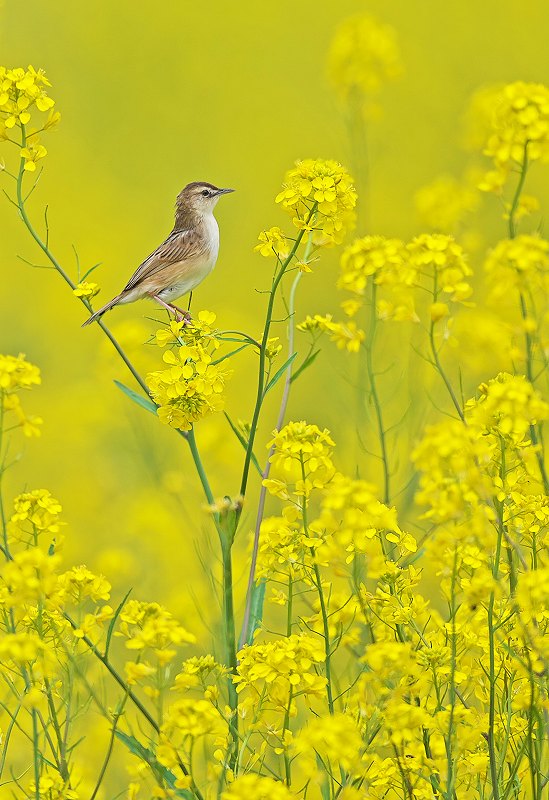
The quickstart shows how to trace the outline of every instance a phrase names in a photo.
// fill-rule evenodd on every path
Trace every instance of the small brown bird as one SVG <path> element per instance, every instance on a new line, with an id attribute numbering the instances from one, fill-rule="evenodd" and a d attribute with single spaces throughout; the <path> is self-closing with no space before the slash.
<path id="1" fill-rule="evenodd" d="M 83 325 L 90 324 L 116 305 L 128 303 L 147 297 L 154 299 L 180 319 L 188 314 L 175 306 L 173 301 L 190 292 L 211 272 L 217 260 L 219 249 L 219 228 L 213 212 L 220 196 L 235 191 L 227 188 L 219 188 L 207 182 L 191 182 L 177 196 L 174 228 L 167 238 L 137 269 L 120 294 L 94 313 Z"/>

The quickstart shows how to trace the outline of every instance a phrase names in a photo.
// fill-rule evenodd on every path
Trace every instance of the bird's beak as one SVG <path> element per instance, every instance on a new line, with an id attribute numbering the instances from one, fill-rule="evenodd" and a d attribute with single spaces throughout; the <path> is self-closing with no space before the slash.
<path id="1" fill-rule="evenodd" d="M 217 191 L 217 195 L 221 195 L 231 193 L 235 191 L 234 189 L 230 188 L 222 188 Z"/>

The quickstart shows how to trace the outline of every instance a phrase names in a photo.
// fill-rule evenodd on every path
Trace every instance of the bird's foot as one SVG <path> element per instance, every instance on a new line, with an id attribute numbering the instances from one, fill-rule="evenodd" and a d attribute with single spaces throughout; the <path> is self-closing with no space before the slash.
<path id="1" fill-rule="evenodd" d="M 181 309 L 173 304 L 171 304 L 176 316 L 176 321 L 180 322 L 184 321 L 186 325 L 190 324 L 192 321 L 192 317 L 190 311 Z"/>

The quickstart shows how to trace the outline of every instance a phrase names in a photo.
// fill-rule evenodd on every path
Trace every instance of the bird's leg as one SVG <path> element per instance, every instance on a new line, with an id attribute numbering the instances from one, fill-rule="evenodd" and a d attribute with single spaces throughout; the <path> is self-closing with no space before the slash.
<path id="1" fill-rule="evenodd" d="M 187 324 L 191 322 L 192 321 L 192 317 L 191 316 L 190 311 L 181 309 L 181 308 L 175 305 L 171 306 L 180 314 L 182 319 L 184 319 Z"/>
<path id="2" fill-rule="evenodd" d="M 171 313 L 174 314 L 177 323 L 186 319 L 186 312 L 182 312 L 182 310 L 171 304 L 166 303 L 158 294 L 151 294 L 151 297 L 161 304 L 165 308 Z"/>

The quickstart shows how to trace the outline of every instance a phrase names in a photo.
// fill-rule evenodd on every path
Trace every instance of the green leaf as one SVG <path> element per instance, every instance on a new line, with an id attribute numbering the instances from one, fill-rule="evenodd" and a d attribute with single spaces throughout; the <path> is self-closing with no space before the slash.
<path id="1" fill-rule="evenodd" d="M 265 388 L 263 396 L 264 396 L 273 388 L 297 356 L 297 352 L 294 352 L 286 361 L 277 371 L 273 377 L 269 382 Z"/>
<path id="2" fill-rule="evenodd" d="M 291 377 L 291 384 L 315 361 L 321 350 L 319 349 L 308 355 L 308 356 L 300 366 Z"/>
<path id="3" fill-rule="evenodd" d="M 248 343 L 246 343 L 219 358 L 211 362 L 213 365 L 217 365 L 251 345 Z"/>
<path id="4" fill-rule="evenodd" d="M 116 729 L 115 735 L 119 740 L 123 742 L 130 752 L 138 757 L 152 768 L 151 769 L 164 779 L 171 789 L 175 790 L 176 796 L 189 800 L 193 800 L 193 795 L 190 791 L 182 789 L 175 789 L 176 776 L 170 770 L 159 763 L 156 759 L 154 752 L 143 746 L 136 738 Z"/>
<path id="5" fill-rule="evenodd" d="M 83 282 L 84 281 L 91 275 L 94 270 L 101 266 L 101 262 L 99 262 L 86 271 L 84 275 L 80 278 L 79 282 Z"/>
<path id="6" fill-rule="evenodd" d="M 157 414 L 157 408 L 153 401 L 137 393 L 117 380 L 114 380 L 115 385 L 134 402 L 138 405 L 152 413 L 156 416 Z"/>
<path id="7" fill-rule="evenodd" d="M 252 596 L 250 610 L 250 618 L 248 624 L 248 628 L 244 633 L 244 642 L 248 644 L 252 644 L 254 634 L 256 630 L 262 622 L 264 600 L 266 589 L 266 580 L 261 580 L 259 584 L 254 584 L 252 590 Z"/>
<path id="8" fill-rule="evenodd" d="M 110 644 L 116 622 L 132 590 L 131 588 L 130 588 L 118 606 L 110 622 L 107 633 L 105 646 L 104 657 L 107 658 L 109 652 Z"/>
<path id="9" fill-rule="evenodd" d="M 248 442 L 232 421 L 228 414 L 224 411 L 224 415 L 228 422 L 233 432 L 246 452 L 248 446 Z M 251 456 L 251 460 L 255 467 L 261 477 L 263 476 L 263 472 L 255 455 L 252 450 Z"/>

